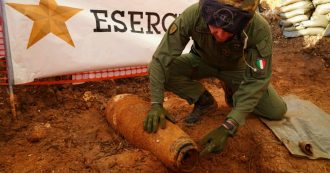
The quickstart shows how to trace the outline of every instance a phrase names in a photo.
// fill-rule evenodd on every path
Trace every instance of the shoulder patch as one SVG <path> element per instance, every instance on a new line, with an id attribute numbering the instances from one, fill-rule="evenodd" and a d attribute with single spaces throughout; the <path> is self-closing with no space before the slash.
<path id="1" fill-rule="evenodd" d="M 176 24 L 174 23 L 170 26 L 169 33 L 170 35 L 174 34 L 177 30 L 178 28 Z"/>
<path id="2" fill-rule="evenodd" d="M 266 74 L 266 71 L 268 64 L 267 60 L 264 58 L 257 58 L 255 62 L 255 67 L 254 69 L 250 69 L 252 70 L 251 72 L 253 77 L 260 79 L 264 78 Z"/>
<path id="3" fill-rule="evenodd" d="M 266 68 L 267 64 L 267 60 L 264 58 L 258 58 L 256 61 L 256 65 L 258 69 L 263 70 Z"/>

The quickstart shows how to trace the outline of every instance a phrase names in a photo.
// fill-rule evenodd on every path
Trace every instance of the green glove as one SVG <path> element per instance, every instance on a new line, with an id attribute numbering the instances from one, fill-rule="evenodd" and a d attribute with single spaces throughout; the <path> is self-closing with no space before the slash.
<path id="1" fill-rule="evenodd" d="M 154 133 L 157 131 L 158 127 L 158 122 L 160 125 L 160 127 L 164 129 L 166 125 L 165 124 L 166 120 L 164 119 L 166 118 L 172 122 L 175 123 L 175 119 L 164 109 L 162 105 L 157 103 L 158 104 L 152 104 L 151 108 L 147 116 L 144 121 L 144 130 L 148 132 L 149 133 L 153 132 Z"/>
<path id="2" fill-rule="evenodd" d="M 202 138 L 201 143 L 204 147 L 204 149 L 200 152 L 200 156 L 204 156 L 212 152 L 213 153 L 215 153 L 222 152 L 225 146 L 228 136 L 230 135 L 229 130 L 224 127 L 225 126 L 221 126 L 217 128 L 210 132 Z"/>
<path id="3" fill-rule="evenodd" d="M 206 135 L 205 135 L 201 141 L 201 143 L 204 147 L 203 151 L 200 154 L 200 156 L 204 156 L 212 152 L 213 153 L 222 152 L 226 144 L 226 143 L 228 136 L 233 136 L 236 132 L 237 129 L 239 125 L 235 120 L 231 119 L 226 119 L 224 123 L 219 127 L 210 132 Z"/>

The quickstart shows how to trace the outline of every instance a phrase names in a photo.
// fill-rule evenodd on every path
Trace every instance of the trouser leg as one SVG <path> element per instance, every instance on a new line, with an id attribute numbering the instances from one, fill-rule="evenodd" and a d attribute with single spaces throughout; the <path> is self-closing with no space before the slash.
<path id="1" fill-rule="evenodd" d="M 271 84 L 270 84 L 267 89 L 262 96 L 254 110 L 253 113 L 259 116 L 272 120 L 279 120 L 283 118 L 285 113 L 286 113 L 287 109 L 286 103 L 283 100 L 277 93 Z M 243 75 L 244 71 L 232 71 L 228 72 L 224 71 L 225 72 L 220 72 L 218 78 L 223 81 L 224 84 L 226 88 L 234 93 L 236 92 L 240 84 L 243 79 Z M 244 122 L 245 117 L 242 117 L 242 119 L 237 121 Z M 228 100 L 231 98 L 227 99 Z"/>
<path id="2" fill-rule="evenodd" d="M 287 106 L 283 99 L 279 96 L 271 84 L 261 98 L 253 113 L 254 113 L 259 116 L 272 120 L 279 120 L 283 119 L 284 115 L 285 114 L 287 110 Z"/>
<path id="3" fill-rule="evenodd" d="M 177 58 L 172 61 L 168 69 L 166 76 L 165 88 L 170 91 L 174 93 L 182 98 L 187 100 L 191 104 L 196 103 L 200 97 L 205 91 L 205 89 L 201 83 L 196 80 L 208 77 L 216 77 L 223 81 L 226 87 L 232 91 L 233 93 L 236 92 L 240 84 L 243 79 L 244 70 L 240 71 L 223 71 L 218 72 L 218 70 L 202 62 L 199 57 L 193 54 L 189 53 L 190 54 L 184 54 Z M 277 120 L 282 119 L 287 109 L 285 103 L 280 96 L 279 96 L 270 84 L 268 88 L 264 93 L 254 111 L 255 114 L 272 120 Z"/>
<path id="4" fill-rule="evenodd" d="M 236 71 L 223 71 L 219 72 L 217 78 L 221 80 L 221 84 L 225 94 L 225 101 L 228 106 L 233 107 L 233 96 L 234 94 L 237 90 L 240 84 L 243 79 L 244 70 L 240 70 Z"/>
<path id="5" fill-rule="evenodd" d="M 194 104 L 194 107 L 191 113 L 188 114 L 185 119 L 185 123 L 190 125 L 195 123 L 200 120 L 202 115 L 214 110 L 217 106 L 216 102 L 212 95 L 207 91 L 205 89 L 201 83 L 196 80 L 204 78 L 215 76 L 217 70 L 207 65 L 201 61 L 199 57 L 193 54 L 184 54 L 171 62 L 168 73 L 168 77 L 166 81 L 166 86 L 165 88 L 173 92 L 182 98 L 186 99 L 190 104 Z"/>
<path id="6" fill-rule="evenodd" d="M 172 61 L 168 69 L 166 76 L 165 89 L 168 90 L 185 99 L 191 104 L 197 102 L 199 98 L 205 91 L 204 86 L 197 80 L 204 78 L 214 76 L 213 73 L 216 73 L 216 69 L 212 68 L 201 61 L 199 57 L 193 54 L 189 53 L 188 54 L 184 54 L 177 58 Z"/>

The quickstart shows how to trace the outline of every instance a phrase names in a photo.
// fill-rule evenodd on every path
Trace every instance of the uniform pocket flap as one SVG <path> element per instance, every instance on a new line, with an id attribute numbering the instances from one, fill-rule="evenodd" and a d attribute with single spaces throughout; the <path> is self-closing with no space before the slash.
<path id="1" fill-rule="evenodd" d="M 256 45 L 258 51 L 262 57 L 266 57 L 271 55 L 272 53 L 271 45 L 267 44 L 268 43 L 264 40 L 263 40 Z"/>

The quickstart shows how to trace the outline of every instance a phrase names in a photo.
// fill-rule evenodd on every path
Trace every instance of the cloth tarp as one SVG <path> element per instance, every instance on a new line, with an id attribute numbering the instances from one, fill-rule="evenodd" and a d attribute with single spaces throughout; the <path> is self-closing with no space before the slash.
<path id="1" fill-rule="evenodd" d="M 311 102 L 299 99 L 297 96 L 291 95 L 289 96 L 285 96 L 284 99 L 287 104 L 288 110 L 286 114 L 284 119 L 280 121 L 270 121 L 265 119 L 261 119 L 274 133 L 283 143 L 287 147 L 291 154 L 298 156 L 307 157 L 311 159 L 330 159 L 330 115 L 325 112 L 312 103 Z M 312 154 L 305 150 L 312 151 Z"/>

